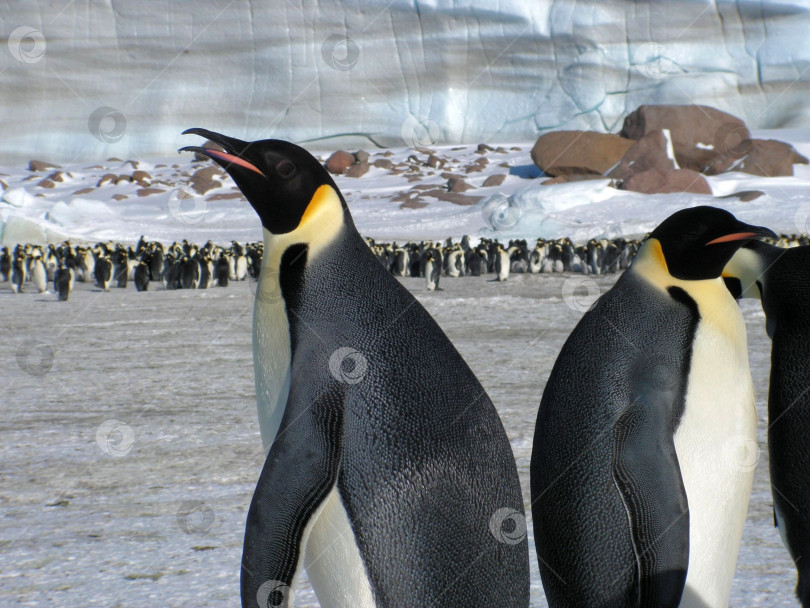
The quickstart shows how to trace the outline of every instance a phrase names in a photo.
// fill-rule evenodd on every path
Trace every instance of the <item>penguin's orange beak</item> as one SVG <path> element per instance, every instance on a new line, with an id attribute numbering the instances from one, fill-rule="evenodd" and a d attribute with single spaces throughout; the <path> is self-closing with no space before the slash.
<path id="1" fill-rule="evenodd" d="M 245 154 L 249 149 L 251 144 L 247 142 L 205 129 L 197 128 L 192 128 L 184 131 L 183 134 L 195 134 L 206 138 L 210 141 L 220 145 L 225 151 L 195 146 L 188 146 L 180 148 L 177 152 L 190 151 L 200 153 L 222 163 L 234 165 L 250 170 L 264 176 L 263 172 L 252 163 L 244 158 Z"/>
<path id="2" fill-rule="evenodd" d="M 715 239 L 705 244 L 708 245 L 723 243 L 728 242 L 743 240 L 749 240 L 753 238 L 760 236 L 753 232 L 741 232 L 722 236 Z"/>

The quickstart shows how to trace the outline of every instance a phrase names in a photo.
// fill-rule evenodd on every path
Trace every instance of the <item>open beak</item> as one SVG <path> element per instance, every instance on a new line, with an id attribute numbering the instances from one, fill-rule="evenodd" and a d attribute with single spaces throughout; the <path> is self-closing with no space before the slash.
<path id="1" fill-rule="evenodd" d="M 767 228 L 758 226 L 754 226 L 742 224 L 740 227 L 744 229 L 742 231 L 725 235 L 708 242 L 706 245 L 710 245 L 724 243 L 739 241 L 743 241 L 764 238 L 779 238 L 772 230 Z"/>
<path id="2" fill-rule="evenodd" d="M 227 171 L 235 165 L 255 172 L 261 175 L 265 175 L 252 163 L 243 157 L 252 144 L 201 128 L 186 129 L 182 134 L 194 134 L 202 136 L 224 148 L 224 151 L 196 146 L 188 146 L 180 148 L 178 152 L 187 151 L 198 152 L 216 161 Z"/>

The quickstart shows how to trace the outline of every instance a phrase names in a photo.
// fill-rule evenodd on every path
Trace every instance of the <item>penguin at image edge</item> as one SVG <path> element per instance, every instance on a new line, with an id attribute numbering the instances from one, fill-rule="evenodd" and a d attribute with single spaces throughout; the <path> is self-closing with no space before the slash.
<path id="1" fill-rule="evenodd" d="M 724 265 L 747 240 L 774 235 L 769 229 L 746 225 L 724 210 L 703 206 L 678 211 L 659 225 L 644 244 L 630 267 L 582 318 L 564 345 L 546 385 L 538 413 L 530 467 L 533 522 L 540 571 L 549 606 L 671 606 L 710 607 L 727 606 L 753 478 L 753 467 L 739 456 L 756 441 L 756 414 L 744 323 L 738 307 L 720 278 Z"/>
<path id="2" fill-rule="evenodd" d="M 254 366 L 261 433 L 268 454 L 247 516 L 241 586 L 243 606 L 289 605 L 294 577 L 304 568 L 323 606 L 450 606 L 493 605 L 526 608 L 529 602 L 528 544 L 523 533 L 512 539 L 512 525 L 525 529 L 521 490 L 511 447 L 494 406 L 473 373 L 429 314 L 377 259 L 354 226 L 346 203 L 326 169 L 303 148 L 280 140 L 246 142 L 201 129 L 188 129 L 225 149 L 182 148 L 209 156 L 229 173 L 262 220 L 264 253 L 254 307 Z"/>
<path id="3" fill-rule="evenodd" d="M 785 546 L 794 561 L 797 571 L 796 595 L 804 608 L 810 607 L 810 537 L 810 394 L 808 387 L 810 383 L 810 246 L 783 248 L 760 242 L 751 242 L 737 252 L 723 271 L 724 280 L 735 298 L 760 298 L 766 318 L 766 330 L 772 341 L 771 364 L 768 399 L 768 448 L 775 523 Z"/>

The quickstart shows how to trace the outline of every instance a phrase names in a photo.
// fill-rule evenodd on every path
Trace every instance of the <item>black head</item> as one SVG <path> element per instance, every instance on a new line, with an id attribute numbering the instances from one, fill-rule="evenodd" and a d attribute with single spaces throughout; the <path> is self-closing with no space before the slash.
<path id="1" fill-rule="evenodd" d="M 659 240 L 670 276 L 684 280 L 702 280 L 720 277 L 723 269 L 738 249 L 752 239 L 775 236 L 774 232 L 764 227 L 749 225 L 739 221 L 730 213 L 724 210 L 708 206 L 699 206 L 676 212 L 661 223 L 648 237 Z"/>
<path id="2" fill-rule="evenodd" d="M 280 140 L 264 140 L 247 142 L 200 128 L 191 128 L 182 133 L 200 135 L 222 147 L 226 151 L 192 146 L 184 147 L 179 151 L 194 151 L 208 156 L 226 170 L 260 217 L 263 227 L 274 234 L 284 234 L 296 229 L 316 191 L 323 185 L 328 185 L 340 193 L 325 168 L 306 150 L 292 143 Z M 341 202 L 345 210 L 345 202 L 341 195 Z"/>

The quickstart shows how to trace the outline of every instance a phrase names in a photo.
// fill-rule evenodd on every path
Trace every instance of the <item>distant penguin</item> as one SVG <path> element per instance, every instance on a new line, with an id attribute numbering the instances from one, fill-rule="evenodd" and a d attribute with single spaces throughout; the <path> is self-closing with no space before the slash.
<path id="1" fill-rule="evenodd" d="M 437 256 L 436 250 L 429 250 L 426 254 L 424 266 L 424 275 L 427 291 L 433 291 L 439 289 L 439 283 L 441 275 L 441 258 Z"/>
<path id="2" fill-rule="evenodd" d="M 217 261 L 214 271 L 217 286 L 222 287 L 227 287 L 229 283 L 230 271 L 229 259 L 223 253 Z"/>
<path id="3" fill-rule="evenodd" d="M 485 261 L 479 251 L 475 250 L 471 250 L 468 256 L 467 266 L 468 272 L 471 276 L 480 276 L 485 269 Z"/>
<path id="4" fill-rule="evenodd" d="M 33 282 L 39 293 L 43 293 L 47 292 L 48 279 L 47 278 L 47 271 L 43 260 L 39 257 L 33 260 L 31 273 Z"/>
<path id="5" fill-rule="evenodd" d="M 11 288 L 14 293 L 22 293 L 24 288 L 24 284 L 26 280 L 25 263 L 24 256 L 20 253 L 13 258 L 11 272 Z"/>
<path id="6" fill-rule="evenodd" d="M 135 268 L 134 281 L 136 289 L 139 292 L 148 290 L 150 275 L 150 270 L 148 264 L 141 260 Z"/>
<path id="7" fill-rule="evenodd" d="M 541 577 L 550 608 L 574 606 L 727 607 L 753 479 L 753 469 L 739 457 L 756 439 L 756 415 L 743 317 L 720 277 L 723 267 L 746 240 L 774 235 L 769 229 L 743 224 L 726 211 L 706 206 L 682 210 L 669 217 L 651 233 L 632 265 L 582 318 L 563 346 L 546 385 L 537 417 L 530 468 L 533 523 Z"/>
<path id="8" fill-rule="evenodd" d="M 200 129 L 190 130 L 225 149 L 190 148 L 212 158 L 229 173 L 260 217 L 264 235 L 264 256 L 254 311 L 254 363 L 262 438 L 269 451 L 248 514 L 241 574 L 242 606 L 264 608 L 305 568 L 321 606 L 388 606 L 466 608 L 472 606 L 527 607 L 529 602 L 529 570 L 520 485 L 510 445 L 493 404 L 466 363 L 418 301 L 382 266 L 355 228 L 346 202 L 322 164 L 303 149 L 286 141 L 268 140 L 249 143 Z"/>
<path id="9" fill-rule="evenodd" d="M 60 265 L 55 272 L 54 279 L 54 289 L 57 295 L 59 301 L 67 301 L 69 297 L 71 286 L 71 270 L 64 265 Z"/>
<path id="10" fill-rule="evenodd" d="M 771 366 L 768 405 L 768 447 L 775 522 L 785 545 L 794 561 L 798 572 L 796 595 L 805 608 L 810 607 L 810 488 L 810 394 L 807 387 L 810 376 L 810 247 L 802 246 L 785 249 L 759 242 L 751 242 L 737 252 L 722 274 L 735 297 L 751 297 L 761 299 L 766 318 L 767 333 L 772 339 Z"/>
<path id="11" fill-rule="evenodd" d="M 403 248 L 398 248 L 395 252 L 395 256 L 393 274 L 396 276 L 404 277 L 408 275 L 409 261 L 409 255 L 407 250 Z"/>
<path id="12" fill-rule="evenodd" d="M 496 252 L 495 263 L 496 280 L 502 282 L 507 280 L 509 276 L 511 267 L 511 262 L 509 254 L 503 247 L 499 245 Z"/>
<path id="13" fill-rule="evenodd" d="M 8 247 L 3 247 L 0 251 L 0 282 L 8 282 L 11 274 L 11 257 L 9 253 Z"/>
<path id="14" fill-rule="evenodd" d="M 240 253 L 235 259 L 235 276 L 236 280 L 242 281 L 247 278 L 247 260 L 246 256 Z"/>
<path id="15" fill-rule="evenodd" d="M 198 262 L 194 259 L 189 257 L 184 257 L 180 262 L 180 281 L 183 289 L 195 289 L 198 287 L 200 276 L 200 271 Z"/>
<path id="16" fill-rule="evenodd" d="M 96 280 L 96 284 L 105 291 L 109 291 L 109 287 L 112 276 L 112 262 L 107 256 L 103 255 L 95 259 L 94 274 Z"/>
<path id="17" fill-rule="evenodd" d="M 129 263 L 127 251 L 122 248 L 115 252 L 114 277 L 118 288 L 126 288 L 129 271 Z"/>
<path id="18" fill-rule="evenodd" d="M 211 271 L 210 260 L 206 258 L 197 260 L 199 264 L 199 276 L 198 289 L 206 289 L 210 287 L 211 279 Z"/>
<path id="19" fill-rule="evenodd" d="M 151 252 L 149 256 L 150 280 L 155 281 L 160 281 L 163 277 L 165 262 L 165 257 L 162 245 L 157 245 Z"/>

